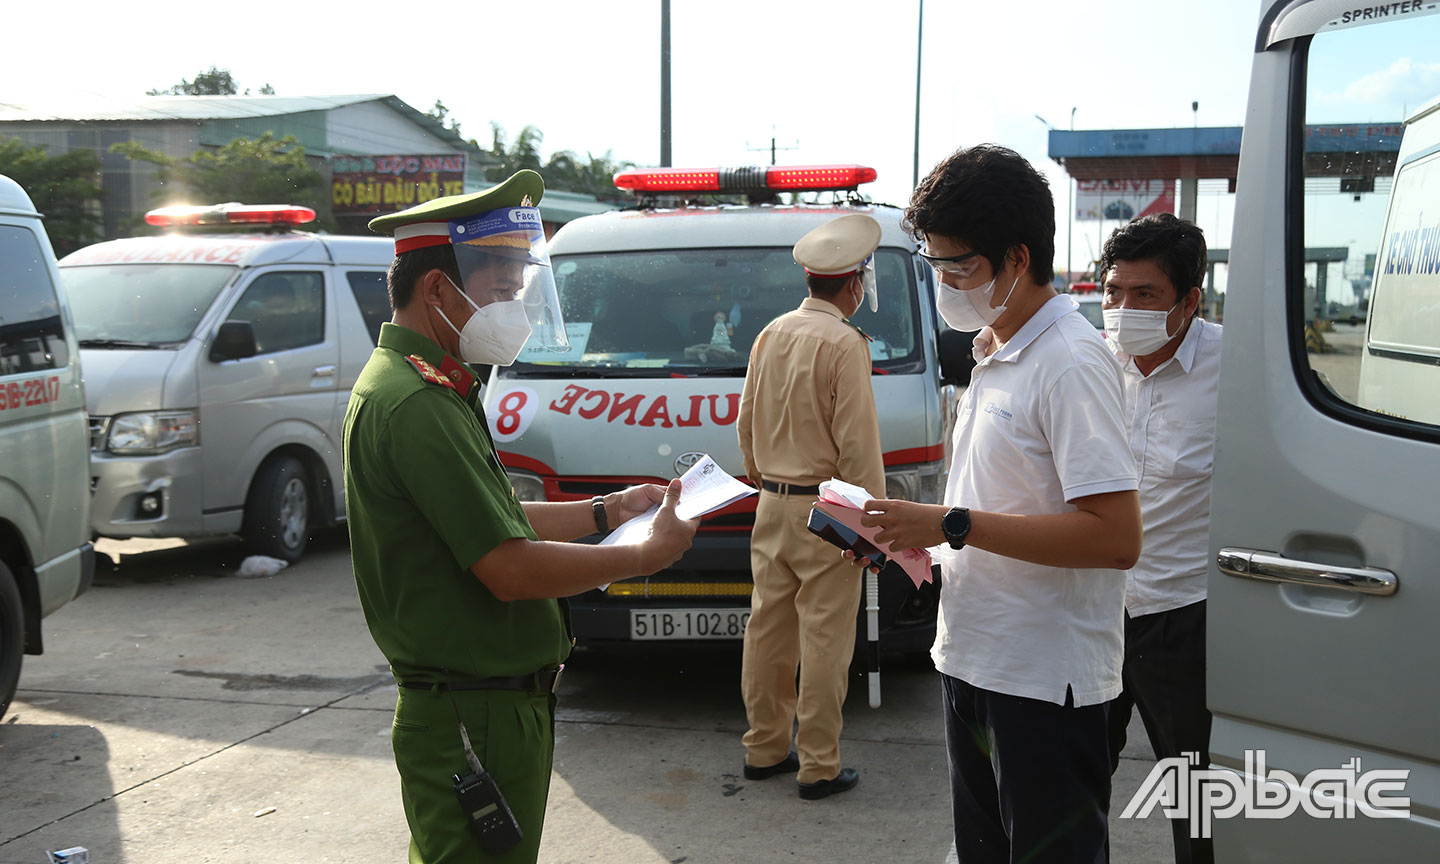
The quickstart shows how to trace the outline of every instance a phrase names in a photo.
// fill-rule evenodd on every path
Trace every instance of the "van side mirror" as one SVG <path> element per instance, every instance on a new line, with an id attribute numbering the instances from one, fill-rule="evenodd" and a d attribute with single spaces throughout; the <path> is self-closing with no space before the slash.
<path id="1" fill-rule="evenodd" d="M 958 386 L 968 386 L 976 363 L 973 356 L 973 340 L 976 334 L 959 331 L 946 327 L 938 334 L 938 348 L 941 379 L 941 384 L 952 384 Z"/>
<path id="2" fill-rule="evenodd" d="M 251 322 L 240 320 L 227 320 L 220 325 L 212 342 L 208 357 L 213 362 L 220 362 L 251 357 L 257 353 L 257 345 Z"/>

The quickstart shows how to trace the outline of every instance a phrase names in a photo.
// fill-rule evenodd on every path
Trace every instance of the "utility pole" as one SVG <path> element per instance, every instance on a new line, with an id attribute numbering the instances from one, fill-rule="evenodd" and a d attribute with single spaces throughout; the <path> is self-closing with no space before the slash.
<path id="1" fill-rule="evenodd" d="M 919 0 L 919 8 L 917 34 L 917 60 L 915 122 L 912 180 L 912 189 L 918 185 L 920 120 L 921 102 L 921 54 L 923 47 L 923 10 L 924 0 Z"/>
<path id="2" fill-rule="evenodd" d="M 795 146 L 777 147 L 774 127 L 772 125 L 772 132 L 768 149 L 770 154 L 770 165 L 774 167 L 777 163 L 777 150 L 793 150 L 798 149 L 798 140 Z M 763 152 L 768 148 L 760 147 L 749 147 L 747 142 L 747 152 Z"/>
<path id="3" fill-rule="evenodd" d="M 671 148 L 672 121 L 671 114 L 671 81 L 670 0 L 661 0 L 661 32 L 660 109 L 660 167 L 670 167 L 672 163 Z"/>
<path id="4" fill-rule="evenodd" d="M 1066 170 L 1067 178 L 1067 235 L 1065 269 L 1065 278 L 1067 291 L 1071 282 L 1071 267 L 1074 211 L 1073 202 L 1074 178 L 1069 175 L 1068 167 L 1061 163 Z M 1042 115 L 1034 114 L 1035 118 L 1040 122 L 1051 132 L 1057 131 Z M 1074 119 L 1077 108 L 1073 106 L 1070 115 L 1070 132 L 1074 132 Z"/>
<path id="5" fill-rule="evenodd" d="M 1069 174 L 1068 165 L 1065 166 L 1067 175 L 1067 244 L 1066 277 L 1067 291 L 1071 282 L 1072 241 L 1074 216 L 1073 197 L 1075 185 L 1075 179 Z M 1072 106 L 1070 114 L 1070 132 L 1074 132 L 1074 119 L 1077 108 Z"/>

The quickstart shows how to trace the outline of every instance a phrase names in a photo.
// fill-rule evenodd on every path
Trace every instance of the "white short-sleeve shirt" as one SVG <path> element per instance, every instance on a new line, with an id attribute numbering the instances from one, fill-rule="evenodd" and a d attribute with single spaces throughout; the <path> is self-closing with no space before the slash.
<path id="1" fill-rule="evenodd" d="M 1116 351 L 1121 366 L 1130 442 L 1139 471 L 1139 492 L 1144 524 L 1144 550 L 1138 564 L 1127 573 L 1126 607 L 1132 618 L 1177 609 L 1206 599 L 1212 467 L 1215 437 L 1222 327 L 1196 318 L 1173 356 L 1146 376 L 1139 371 L 1130 355 Z"/>
<path id="2" fill-rule="evenodd" d="M 1127 438 L 1119 363 L 1096 329 L 1078 311 L 1073 298 L 1062 294 L 1044 304 L 1002 348 L 986 358 L 983 353 L 994 339 L 988 327 L 975 337 L 977 366 L 958 408 L 945 503 L 1000 514 L 1043 515 L 1074 511 L 1071 501 L 1085 496 L 1137 489 L 1136 467 Z M 942 569 L 941 604 L 932 656 L 939 671 L 989 691 L 1065 704 L 1068 687 L 1076 707 L 1104 703 L 1121 693 L 1125 571 L 1055 568 L 1004 557 L 967 546 L 958 552 L 939 546 Z"/>

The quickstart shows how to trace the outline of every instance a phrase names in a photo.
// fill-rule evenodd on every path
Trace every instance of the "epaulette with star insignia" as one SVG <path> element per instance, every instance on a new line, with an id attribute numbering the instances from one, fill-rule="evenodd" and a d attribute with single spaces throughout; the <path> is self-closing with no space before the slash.
<path id="1" fill-rule="evenodd" d="M 455 384 L 435 367 L 418 355 L 409 355 L 404 358 L 420 375 L 423 379 L 430 383 L 444 386 L 452 390 L 456 389 Z"/>

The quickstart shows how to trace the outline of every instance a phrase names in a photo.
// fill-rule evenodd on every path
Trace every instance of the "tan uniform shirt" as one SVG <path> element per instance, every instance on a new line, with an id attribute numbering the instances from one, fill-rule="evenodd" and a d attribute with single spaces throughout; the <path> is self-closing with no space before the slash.
<path id="1" fill-rule="evenodd" d="M 739 442 L 747 475 L 758 484 L 761 478 L 810 486 L 833 477 L 862 486 L 879 498 L 885 496 L 885 478 L 874 396 L 870 380 L 872 368 L 868 341 L 843 319 L 838 308 L 827 301 L 807 297 L 798 310 L 783 315 L 766 326 L 754 343 L 742 394 L 738 423 Z"/>

